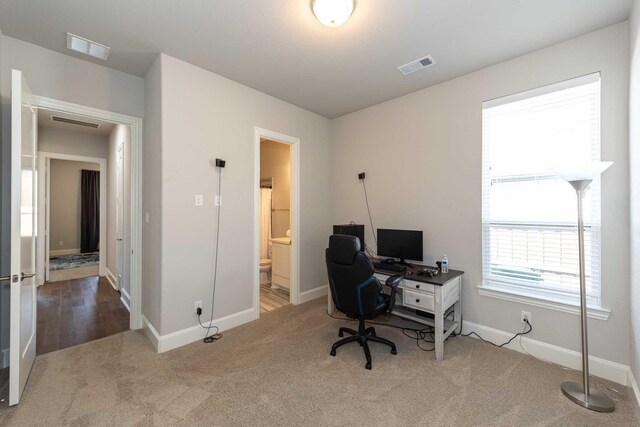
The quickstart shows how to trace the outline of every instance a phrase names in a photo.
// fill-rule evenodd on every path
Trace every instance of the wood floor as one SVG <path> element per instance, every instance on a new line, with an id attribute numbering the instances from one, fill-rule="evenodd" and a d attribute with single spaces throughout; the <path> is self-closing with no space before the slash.
<path id="1" fill-rule="evenodd" d="M 129 329 L 129 312 L 120 300 L 120 295 L 109 283 L 105 277 L 94 276 L 85 278 L 46 283 L 38 288 L 37 317 L 37 334 L 36 351 L 38 355 L 65 348 L 115 334 Z"/>
<path id="2" fill-rule="evenodd" d="M 263 313 L 275 310 L 289 304 L 290 298 L 289 293 L 279 289 L 272 289 L 270 285 L 261 284 L 260 289 L 260 312 Z"/>

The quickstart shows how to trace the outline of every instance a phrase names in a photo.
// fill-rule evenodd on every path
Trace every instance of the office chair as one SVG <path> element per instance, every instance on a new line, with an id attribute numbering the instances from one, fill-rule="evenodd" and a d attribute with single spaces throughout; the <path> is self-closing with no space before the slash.
<path id="1" fill-rule="evenodd" d="M 357 341 L 363 349 L 367 362 L 365 367 L 370 370 L 372 361 L 368 342 L 372 341 L 388 345 L 391 349 L 391 354 L 397 354 L 396 346 L 393 342 L 377 336 L 374 327 L 365 328 L 365 320 L 374 318 L 390 310 L 394 305 L 396 289 L 402 280 L 402 276 L 393 276 L 386 280 L 386 284 L 392 289 L 389 295 L 384 294 L 380 283 L 374 275 L 374 269 L 370 260 L 360 249 L 360 242 L 357 237 L 337 234 L 330 236 L 329 247 L 326 251 L 326 259 L 330 288 L 333 301 L 337 309 L 349 317 L 359 321 L 358 331 L 343 327 L 339 328 L 339 336 L 343 337 L 345 332 L 351 335 L 338 341 L 333 344 L 330 354 L 335 357 L 337 348 L 347 343 Z"/>

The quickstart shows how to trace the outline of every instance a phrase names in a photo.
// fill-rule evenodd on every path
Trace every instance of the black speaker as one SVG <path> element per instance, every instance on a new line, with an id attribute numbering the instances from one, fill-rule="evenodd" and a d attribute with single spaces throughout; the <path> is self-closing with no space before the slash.
<path id="1" fill-rule="evenodd" d="M 361 250 L 364 250 L 365 247 L 364 234 L 365 236 L 364 225 L 352 224 L 347 224 L 343 225 L 333 225 L 333 234 L 338 234 L 354 236 L 359 238 L 361 246 Z"/>

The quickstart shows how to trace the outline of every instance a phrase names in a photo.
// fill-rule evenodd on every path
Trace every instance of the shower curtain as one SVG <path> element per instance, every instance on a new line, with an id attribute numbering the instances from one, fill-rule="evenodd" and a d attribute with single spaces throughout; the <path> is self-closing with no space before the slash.
<path id="1" fill-rule="evenodd" d="M 269 249 L 269 239 L 271 239 L 271 214 L 272 190 L 268 188 L 261 188 L 260 196 L 261 204 L 261 217 L 260 240 L 260 259 L 266 259 L 270 258 Z"/>

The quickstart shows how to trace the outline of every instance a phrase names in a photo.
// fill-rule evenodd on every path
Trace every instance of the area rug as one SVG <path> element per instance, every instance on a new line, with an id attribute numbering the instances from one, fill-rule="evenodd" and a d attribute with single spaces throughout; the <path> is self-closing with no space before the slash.
<path id="1" fill-rule="evenodd" d="M 99 252 L 91 253 L 51 257 L 49 261 L 49 270 L 52 271 L 94 266 L 99 264 Z"/>

